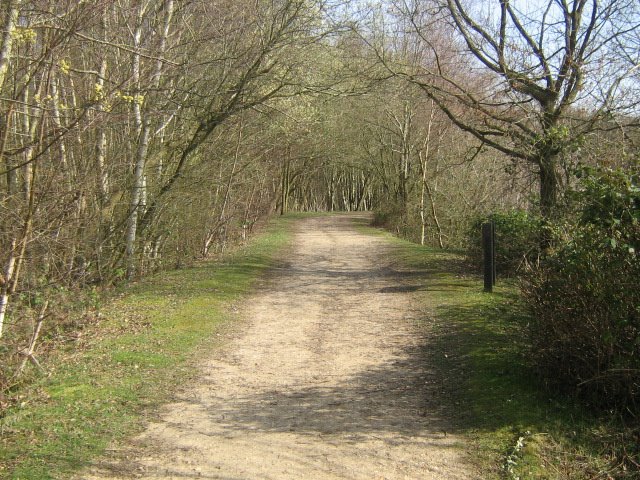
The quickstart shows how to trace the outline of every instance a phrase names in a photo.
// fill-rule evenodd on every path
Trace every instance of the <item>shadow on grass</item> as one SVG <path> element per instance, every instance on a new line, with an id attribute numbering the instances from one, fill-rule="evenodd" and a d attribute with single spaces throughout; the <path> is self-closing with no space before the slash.
<path id="1" fill-rule="evenodd" d="M 427 339 L 424 345 L 424 357 L 442 386 L 441 398 L 449 398 L 447 416 L 450 420 L 452 431 L 471 439 L 488 477 L 504 477 L 503 467 L 519 438 L 527 438 L 526 447 L 518 455 L 518 474 L 525 478 L 608 478 L 604 472 L 613 471 L 607 466 L 611 459 L 602 454 L 604 445 L 594 440 L 594 432 L 607 430 L 606 424 L 612 421 L 601 418 L 578 400 L 552 393 L 546 389 L 528 357 L 527 329 L 528 317 L 518 298 L 517 287 L 512 283 L 501 281 L 493 294 L 482 293 L 482 279 L 478 276 L 459 273 L 465 262 L 454 254 L 435 252 L 417 246 L 398 243 L 395 259 L 413 272 L 423 272 L 423 287 L 418 290 L 424 310 L 423 321 Z M 414 274 L 411 283 L 420 283 Z"/>
<path id="2" fill-rule="evenodd" d="M 437 325 L 431 342 L 428 360 L 439 369 L 440 374 L 457 380 L 445 384 L 448 396 L 457 400 L 459 408 L 455 416 L 458 428 L 465 431 L 474 430 L 494 431 L 508 428 L 517 431 L 533 430 L 544 431 L 554 413 L 551 401 L 542 394 L 539 384 L 531 368 L 526 361 L 526 346 L 521 318 L 518 312 L 486 305 L 470 304 L 466 305 L 442 305 L 436 308 Z"/>

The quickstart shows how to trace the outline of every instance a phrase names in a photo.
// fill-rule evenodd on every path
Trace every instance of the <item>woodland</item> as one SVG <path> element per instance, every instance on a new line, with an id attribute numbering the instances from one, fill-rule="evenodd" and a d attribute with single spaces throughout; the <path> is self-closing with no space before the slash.
<path id="1" fill-rule="evenodd" d="M 538 369 L 600 408 L 614 408 L 637 419 L 640 396 L 640 242 L 640 4 L 635 0 L 390 0 L 379 2 L 335 0 L 1 0 L 0 21 L 0 388 L 5 392 L 19 384 L 22 370 L 40 367 L 37 351 L 41 327 L 51 341 L 74 333 L 65 313 L 109 288 L 218 254 L 246 241 L 266 218 L 295 211 L 372 211 L 375 223 L 417 243 L 443 249 L 467 249 L 471 269 L 478 256 L 478 225 L 490 217 L 498 227 L 500 272 L 522 279 L 522 297 L 532 317 L 529 333 Z"/>

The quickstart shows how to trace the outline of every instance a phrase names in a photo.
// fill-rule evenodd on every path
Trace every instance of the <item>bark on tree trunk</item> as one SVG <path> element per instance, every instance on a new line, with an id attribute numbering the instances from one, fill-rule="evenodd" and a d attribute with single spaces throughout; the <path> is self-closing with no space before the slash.
<path id="1" fill-rule="evenodd" d="M 438 238 L 438 244 L 441 249 L 444 249 L 443 236 L 442 228 L 439 220 L 437 215 L 435 203 L 434 193 L 428 183 L 425 184 L 430 201 L 431 212 L 432 218 L 436 227 Z"/>
<path id="2" fill-rule="evenodd" d="M 133 184 L 131 188 L 130 207 L 128 219 L 125 248 L 127 265 L 126 274 L 127 279 L 133 278 L 136 270 L 135 253 L 139 211 L 143 185 L 146 154 L 148 146 L 148 129 L 144 129 L 139 93 L 135 94 L 133 101 L 133 107 L 134 119 L 138 141 L 134 165 Z M 140 91 L 140 69 L 141 57 L 139 52 L 142 34 L 143 20 L 146 8 L 145 2 L 141 2 L 137 19 L 133 45 L 135 52 L 132 57 L 132 80 L 136 92 Z"/>
<path id="3" fill-rule="evenodd" d="M 144 24 L 143 19 L 150 4 L 143 2 L 140 7 L 134 37 L 134 46 L 135 52 L 132 59 L 132 80 L 137 93 L 134 97 L 133 102 L 134 119 L 138 136 L 133 184 L 131 192 L 130 210 L 126 238 L 127 276 L 129 280 L 136 274 L 135 257 L 138 223 L 139 216 L 145 214 L 147 192 L 145 170 L 151 134 L 151 118 L 143 109 L 144 98 L 141 94 L 140 71 L 141 56 L 139 52 L 141 46 L 142 30 Z M 165 15 L 163 31 L 159 49 L 160 57 L 164 54 L 170 24 L 173 13 L 174 0 L 168 0 L 165 4 Z M 150 86 L 156 90 L 159 86 L 163 65 L 160 58 L 156 63 Z"/>
<path id="4" fill-rule="evenodd" d="M 107 139 L 106 126 L 103 122 L 98 125 L 96 148 L 96 160 L 98 188 L 98 193 L 100 205 L 103 206 L 107 203 L 109 192 L 109 177 L 106 169 L 107 149 Z M 107 64 L 106 55 L 101 59 L 98 77 L 96 81 L 96 86 L 100 92 L 104 92 L 105 81 L 107 70 Z M 105 9 L 101 26 L 106 35 L 107 28 L 106 21 L 107 14 Z M 99 112 L 104 112 L 104 108 L 101 103 L 97 108 Z"/>
<path id="5" fill-rule="evenodd" d="M 9 0 L 5 5 L 4 16 L 2 24 L 2 29 L 3 33 L 0 45 L 0 90 L 2 90 L 7 72 L 13 44 L 13 39 L 12 35 L 18 20 L 19 7 L 21 3 L 21 0 Z"/>
<path id="6" fill-rule="evenodd" d="M 427 192 L 428 185 L 427 184 L 427 162 L 429 158 L 431 143 L 431 135 L 435 114 L 434 102 L 432 100 L 431 105 L 431 110 L 425 138 L 422 151 L 419 153 L 422 182 L 421 188 L 420 207 L 421 229 L 421 245 L 425 245 L 426 227 L 426 207 L 425 196 Z M 433 206 L 433 198 L 431 198 L 432 204 Z"/>
<path id="7" fill-rule="evenodd" d="M 421 240 L 420 244 L 425 245 L 426 226 L 425 203 L 426 185 L 425 170 L 423 166 L 423 175 L 421 193 L 420 207 L 421 229 Z"/>
<path id="8" fill-rule="evenodd" d="M 0 295 L 0 338 L 2 335 L 4 322 L 11 295 L 15 292 L 26 251 L 27 244 L 31 233 L 33 216 L 35 207 L 33 191 L 32 189 L 30 196 L 21 234 L 19 238 L 14 237 L 11 244 L 9 257 L 5 266 L 4 279 Z M 32 176 L 31 183 L 34 183 L 36 170 L 35 166 L 32 171 Z"/>
<path id="9" fill-rule="evenodd" d="M 540 201 L 542 215 L 545 219 L 549 219 L 553 215 L 553 211 L 557 204 L 558 182 L 557 161 L 553 155 L 545 155 L 539 162 Z"/>
<path id="10" fill-rule="evenodd" d="M 4 270 L 2 290 L 0 294 L 0 338 L 2 337 L 4 324 L 4 319 L 5 319 L 11 292 L 11 287 L 13 283 L 16 258 L 17 239 L 14 238 L 11 244 L 9 256 Z"/>
<path id="11" fill-rule="evenodd" d="M 288 153 L 284 161 L 281 177 L 281 191 L 280 210 L 280 214 L 283 215 L 288 211 L 288 206 L 290 183 L 290 159 Z"/>

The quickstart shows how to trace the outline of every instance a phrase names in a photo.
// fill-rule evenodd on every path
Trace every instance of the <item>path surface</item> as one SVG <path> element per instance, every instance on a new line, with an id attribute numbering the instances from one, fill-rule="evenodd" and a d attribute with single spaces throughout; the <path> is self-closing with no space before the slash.
<path id="1" fill-rule="evenodd" d="M 81 478 L 92 479 L 134 478 L 163 479 L 201 478 L 233 480 L 262 479 L 462 479 L 475 478 L 465 462 L 460 440 L 445 432 L 448 426 L 422 353 L 426 341 L 417 330 L 410 300 L 417 280 L 390 268 L 384 254 L 388 247 L 383 238 L 364 235 L 353 227 L 354 216 L 314 217 L 300 222 L 296 233 L 295 248 L 285 264 L 274 270 L 258 293 L 249 298 L 241 312 L 247 321 L 222 350 L 205 362 L 201 381 L 163 409 L 159 419 L 129 445 L 120 446 L 119 450 L 130 452 L 128 460 L 104 460 Z"/>

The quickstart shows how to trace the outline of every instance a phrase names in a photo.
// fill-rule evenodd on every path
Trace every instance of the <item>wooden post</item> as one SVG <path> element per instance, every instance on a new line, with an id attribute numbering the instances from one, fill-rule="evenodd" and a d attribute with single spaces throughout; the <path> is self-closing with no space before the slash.
<path id="1" fill-rule="evenodd" d="M 496 273 L 497 267 L 496 256 L 497 258 L 496 243 L 496 230 L 495 223 L 492 219 L 491 223 L 492 237 L 492 285 L 495 286 L 496 282 L 497 275 Z"/>
<path id="2" fill-rule="evenodd" d="M 484 263 L 484 292 L 492 292 L 492 289 L 496 282 L 495 255 L 495 230 L 493 222 L 487 222 L 482 225 L 482 243 Z"/>

